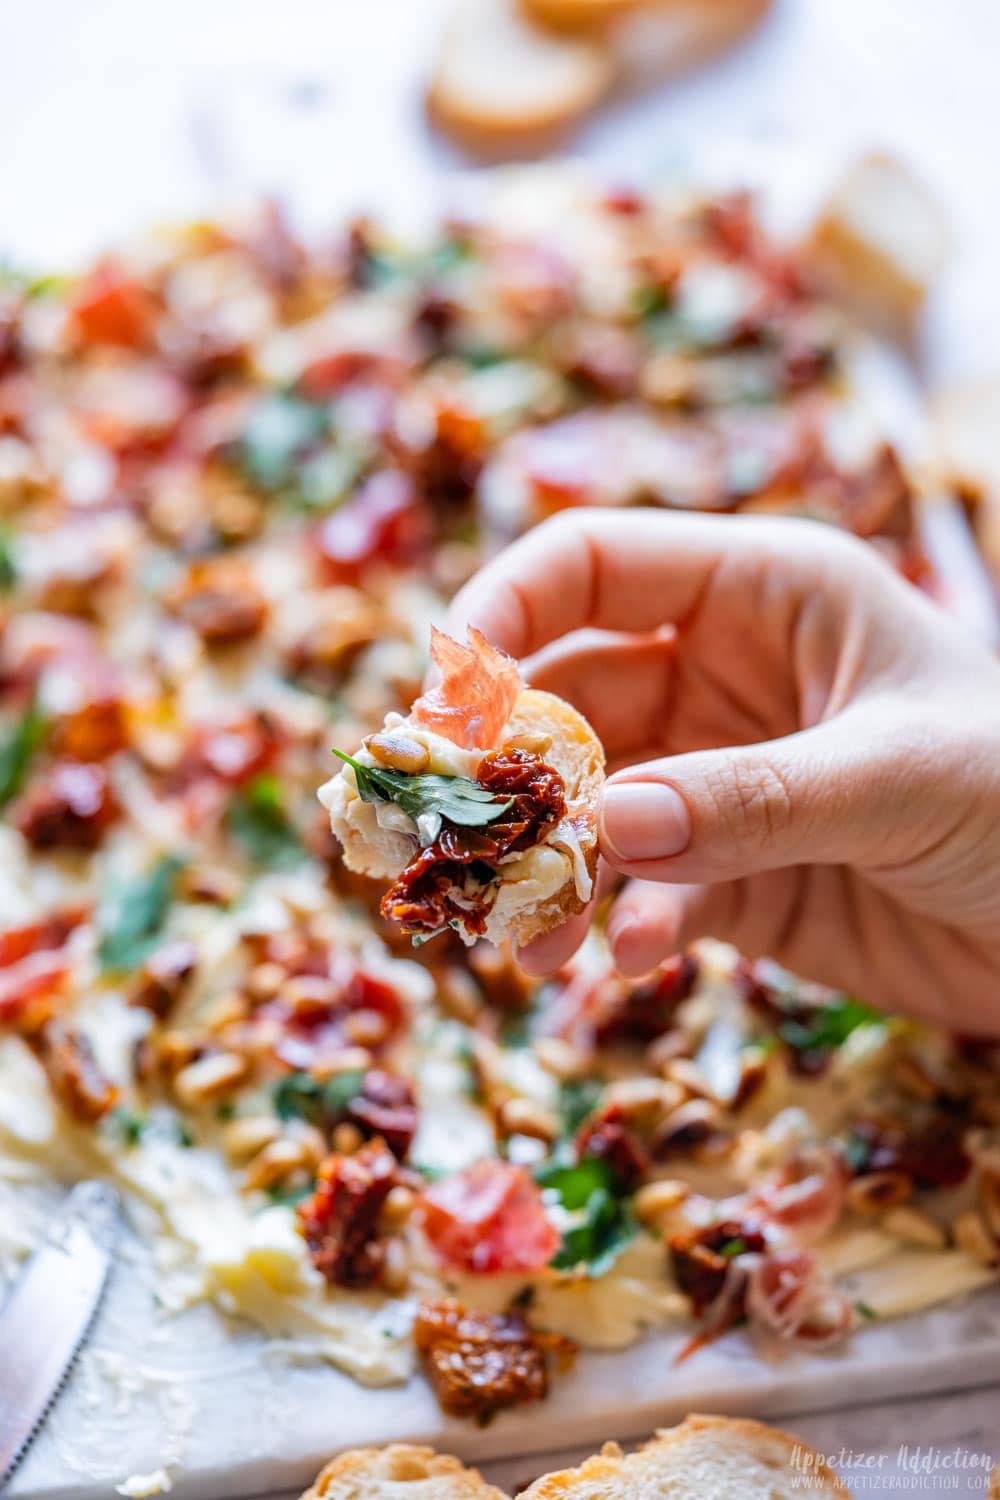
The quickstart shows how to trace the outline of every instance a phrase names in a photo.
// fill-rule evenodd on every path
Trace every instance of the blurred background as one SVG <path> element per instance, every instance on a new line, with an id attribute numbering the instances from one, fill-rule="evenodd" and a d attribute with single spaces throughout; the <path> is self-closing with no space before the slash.
<path id="1" fill-rule="evenodd" d="M 475 160 L 427 122 L 425 99 L 455 0 L 184 0 L 168 5 L 119 0 L 36 0 L 30 5 L 5 7 L 0 65 L 0 254 L 35 268 L 68 265 L 151 220 L 208 211 L 260 191 L 281 193 L 306 225 L 331 225 L 343 209 L 409 208 L 437 194 L 442 174 Z M 926 367 L 933 381 L 993 371 L 1000 332 L 1000 219 L 990 166 L 998 114 L 995 71 L 1000 49 L 1000 7 L 995 0 L 836 0 L 774 0 L 731 29 L 743 30 L 698 67 L 675 57 L 652 65 L 642 82 L 618 86 L 555 144 L 617 173 L 654 171 L 723 137 L 769 151 L 809 147 L 816 161 L 874 145 L 891 149 L 919 174 L 943 206 L 952 237 L 953 255 L 936 289 L 927 320 Z M 688 11 L 733 10 L 734 0 L 686 0 Z"/>

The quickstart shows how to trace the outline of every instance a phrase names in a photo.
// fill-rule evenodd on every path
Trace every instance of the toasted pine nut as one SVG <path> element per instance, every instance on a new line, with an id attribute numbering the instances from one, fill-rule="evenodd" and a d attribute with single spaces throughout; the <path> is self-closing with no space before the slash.
<path id="1" fill-rule="evenodd" d="M 702 1145 L 721 1128 L 722 1121 L 718 1109 L 710 1100 L 690 1099 L 669 1113 L 656 1130 L 650 1145 L 655 1157 L 675 1153 L 684 1153 Z"/>
<path id="2" fill-rule="evenodd" d="M 319 1017 L 330 1010 L 338 996 L 338 986 L 330 978 L 314 975 L 299 975 L 285 980 L 281 987 L 279 994 L 281 1001 L 292 1009 L 298 1017 L 306 1018 Z"/>
<path id="3" fill-rule="evenodd" d="M 660 1179 L 649 1183 L 640 1188 L 633 1199 L 633 1207 L 637 1220 L 646 1227 L 653 1228 L 661 1226 L 689 1195 L 690 1189 L 687 1183 L 676 1179 Z"/>
<path id="4" fill-rule="evenodd" d="M 640 1128 L 653 1128 L 672 1110 L 682 1103 L 684 1096 L 683 1090 L 674 1082 L 653 1078 L 636 1077 L 616 1080 L 609 1084 L 605 1094 L 605 1103 L 619 1107 L 628 1122 Z"/>
<path id="5" fill-rule="evenodd" d="M 409 1257 L 405 1246 L 400 1239 L 390 1239 L 385 1246 L 385 1256 L 382 1271 L 382 1281 L 387 1290 L 397 1292 L 403 1291 L 409 1283 Z"/>
<path id="6" fill-rule="evenodd" d="M 397 1185 L 390 1190 L 383 1205 L 380 1216 L 388 1227 L 395 1229 L 400 1227 L 409 1217 L 412 1212 L 416 1200 L 412 1190 L 402 1185 Z"/>
<path id="7" fill-rule="evenodd" d="M 714 1098 L 713 1091 L 702 1069 L 689 1057 L 677 1057 L 663 1065 L 662 1071 L 664 1077 L 677 1084 L 692 1096 L 703 1098 Z"/>
<path id="8" fill-rule="evenodd" d="M 326 1054 L 310 1066 L 314 1076 L 323 1081 L 340 1073 L 356 1071 L 366 1071 L 373 1066 L 373 1058 L 371 1052 L 364 1047 L 348 1047 L 333 1053 Z"/>
<path id="9" fill-rule="evenodd" d="M 305 1164 L 313 1168 L 317 1168 L 328 1153 L 327 1143 L 323 1135 L 316 1127 L 301 1120 L 292 1120 L 287 1123 L 286 1130 L 290 1138 L 295 1141 L 302 1151 Z"/>
<path id="10" fill-rule="evenodd" d="M 426 770 L 430 757 L 426 746 L 404 734 L 382 731 L 366 738 L 364 742 L 365 747 L 382 766 L 409 774 L 418 774 Z"/>
<path id="11" fill-rule="evenodd" d="M 209 1053 L 184 1067 L 174 1078 L 174 1091 L 181 1102 L 193 1107 L 206 1103 L 229 1091 L 244 1080 L 247 1070 L 247 1064 L 244 1058 L 234 1053 Z"/>
<path id="12" fill-rule="evenodd" d="M 363 1135 L 359 1128 L 350 1121 L 344 1121 L 336 1126 L 332 1134 L 331 1141 L 334 1152 L 340 1155 L 353 1155 L 363 1143 Z"/>
<path id="13" fill-rule="evenodd" d="M 912 1194 L 914 1183 L 908 1173 L 896 1170 L 886 1170 L 864 1174 L 857 1177 L 847 1186 L 847 1203 L 855 1212 L 866 1215 L 878 1215 L 898 1207 Z"/>
<path id="14" fill-rule="evenodd" d="M 538 1061 L 543 1069 L 561 1081 L 571 1081 L 583 1078 L 590 1071 L 590 1063 L 586 1055 L 571 1043 L 557 1037 L 543 1037 L 535 1041 L 533 1050 Z"/>
<path id="15" fill-rule="evenodd" d="M 550 1110 L 535 1100 L 515 1096 L 507 1099 L 499 1108 L 500 1131 L 505 1135 L 524 1135 L 546 1142 L 555 1141 L 559 1134 L 559 1123 Z"/>
<path id="16" fill-rule="evenodd" d="M 223 1146 L 228 1156 L 235 1161 L 248 1160 L 276 1140 L 281 1133 L 280 1124 L 272 1115 L 238 1117 L 226 1125 L 222 1134 Z"/>
<path id="17" fill-rule="evenodd" d="M 249 1189 L 266 1189 L 282 1181 L 293 1171 L 307 1164 L 305 1154 L 300 1143 L 288 1137 L 280 1137 L 265 1147 L 255 1156 L 246 1169 L 244 1181 Z"/>
<path id="18" fill-rule="evenodd" d="M 553 742 L 551 735 L 540 731 L 536 732 L 527 731 L 513 736 L 504 742 L 503 749 L 508 750 L 521 750 L 529 754 L 543 756 L 551 749 Z"/>
<path id="19" fill-rule="evenodd" d="M 203 1024 L 216 1033 L 231 1024 L 244 1020 L 248 1016 L 250 1007 L 246 997 L 237 989 L 218 996 L 200 1017 Z"/>
<path id="20" fill-rule="evenodd" d="M 996 1241 L 988 1231 L 979 1214 L 972 1209 L 959 1215 L 955 1220 L 952 1227 L 956 1245 L 980 1263 L 990 1266 L 995 1265 L 1000 1255 Z"/>
<path id="21" fill-rule="evenodd" d="M 273 962 L 262 962 L 249 971 L 244 985 L 248 995 L 253 1002 L 262 1003 L 273 999 L 278 993 L 288 976 L 285 970 L 280 964 Z"/>
<path id="22" fill-rule="evenodd" d="M 947 1244 L 947 1234 L 942 1227 L 927 1215 L 911 1207 L 903 1205 L 895 1208 L 886 1214 L 882 1221 L 882 1228 L 909 1244 L 934 1249 L 943 1249 Z"/>

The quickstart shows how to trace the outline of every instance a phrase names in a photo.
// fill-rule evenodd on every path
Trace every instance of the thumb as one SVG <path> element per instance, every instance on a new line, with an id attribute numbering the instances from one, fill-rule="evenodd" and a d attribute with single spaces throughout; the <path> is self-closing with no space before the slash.
<path id="1" fill-rule="evenodd" d="M 907 820 L 900 814 L 915 792 L 898 744 L 874 733 L 870 719 L 852 732 L 848 716 L 766 743 L 685 754 L 649 762 L 615 774 L 602 788 L 599 821 L 602 855 L 616 869 L 641 879 L 687 883 L 737 880 L 755 873 L 805 864 L 887 864 L 908 857 Z"/>

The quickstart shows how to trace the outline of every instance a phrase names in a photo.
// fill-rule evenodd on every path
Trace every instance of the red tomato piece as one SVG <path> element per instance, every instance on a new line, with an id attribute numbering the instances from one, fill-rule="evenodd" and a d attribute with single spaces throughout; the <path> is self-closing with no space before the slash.
<path id="1" fill-rule="evenodd" d="M 352 499 L 335 511 L 323 522 L 317 533 L 318 549 L 323 571 L 328 581 L 336 583 L 356 583 L 371 565 L 379 562 L 397 566 L 413 561 L 429 541 L 428 517 L 409 478 L 398 471 L 385 471 L 373 476 L 363 485 Z"/>
<path id="2" fill-rule="evenodd" d="M 523 1167 L 488 1158 L 427 1188 L 422 1197 L 421 1214 L 424 1231 L 439 1259 L 451 1269 L 482 1273 L 533 1273 L 550 1262 L 560 1243 L 559 1233 L 546 1214 L 539 1189 Z"/>
<path id="3" fill-rule="evenodd" d="M 79 289 L 70 309 L 72 325 L 84 345 L 112 345 L 139 350 L 148 345 L 154 330 L 158 310 L 154 298 L 144 286 L 112 263 L 104 263 L 95 270 Z"/>
<path id="4" fill-rule="evenodd" d="M 0 972 L 0 1026 L 16 1026 L 21 1031 L 33 1033 L 51 1018 L 56 1000 L 63 994 L 70 980 L 71 971 L 57 952 L 36 952 Z"/>
<path id="5" fill-rule="evenodd" d="M 7 968 L 33 953 L 60 949 L 65 943 L 70 933 L 85 921 L 88 914 L 83 906 L 64 909 L 38 921 L 0 932 L 0 969 Z"/>

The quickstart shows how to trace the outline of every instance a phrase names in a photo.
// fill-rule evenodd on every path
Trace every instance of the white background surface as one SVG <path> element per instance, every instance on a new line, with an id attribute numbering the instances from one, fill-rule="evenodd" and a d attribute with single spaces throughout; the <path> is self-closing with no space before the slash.
<path id="1" fill-rule="evenodd" d="M 423 196 L 459 158 L 429 135 L 420 108 L 421 85 L 442 13 L 438 0 L 29 0 L 0 3 L 0 251 L 32 266 L 64 265 L 153 218 L 216 209 L 224 200 L 262 190 L 280 190 L 315 225 L 330 223 L 344 206 L 367 208 Z M 1000 0 L 781 0 L 761 30 L 726 59 L 663 92 L 607 110 L 578 134 L 571 148 L 613 169 L 643 168 L 685 154 L 719 133 L 770 143 L 807 136 L 826 146 L 889 146 L 910 159 L 942 199 L 952 226 L 955 254 L 929 312 L 925 367 L 930 382 L 1000 369 L 1000 201 L 998 175 Z M 846 1447 L 888 1457 L 877 1471 L 843 1470 L 860 1494 L 901 1492 L 938 1496 L 985 1493 L 968 1471 L 920 1480 L 899 1466 L 899 1444 L 934 1444 L 938 1453 L 1000 1451 L 1000 1390 L 804 1418 L 792 1426 L 827 1453 Z M 512 1485 L 549 1465 L 517 1459 L 492 1468 L 492 1478 Z"/>

